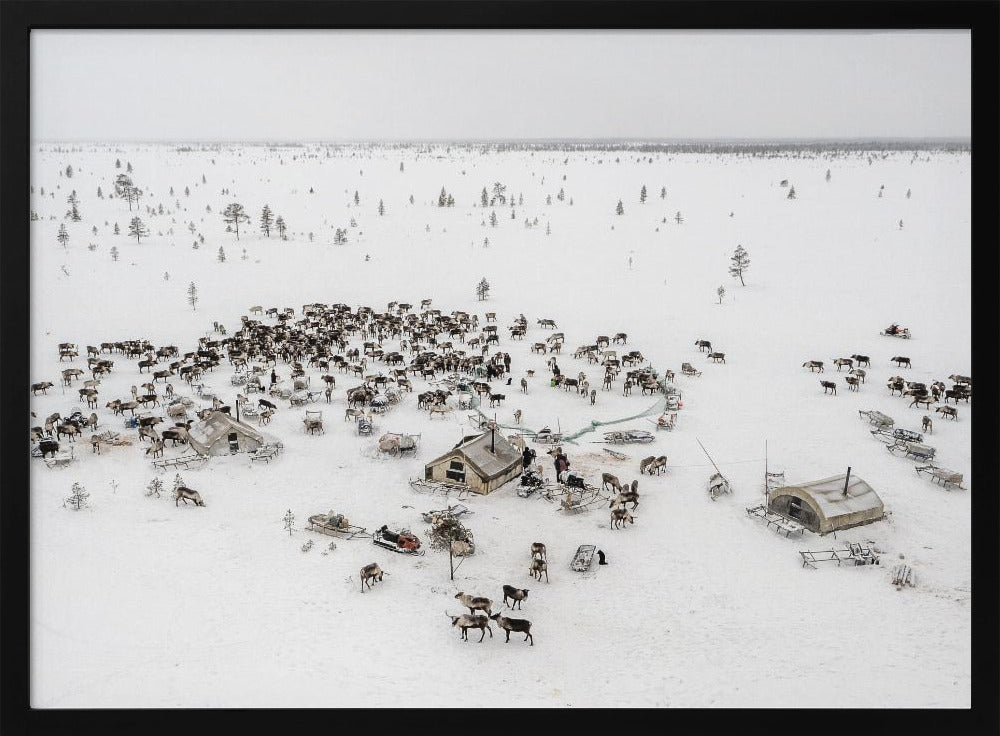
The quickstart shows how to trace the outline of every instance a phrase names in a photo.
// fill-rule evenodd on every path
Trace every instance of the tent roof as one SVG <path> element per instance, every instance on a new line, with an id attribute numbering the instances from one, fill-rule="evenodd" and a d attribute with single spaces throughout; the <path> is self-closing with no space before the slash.
<path id="1" fill-rule="evenodd" d="M 781 495 L 783 490 L 794 488 L 808 495 L 816 504 L 827 519 L 863 511 L 883 508 L 883 502 L 871 486 L 857 475 L 851 475 L 846 497 L 843 492 L 847 474 L 842 474 L 810 482 L 786 486 L 774 490 L 773 495 Z"/>
<path id="2" fill-rule="evenodd" d="M 521 465 L 521 451 L 504 438 L 500 432 L 495 433 L 495 438 L 491 437 L 491 432 L 487 431 L 483 434 L 465 437 L 450 451 L 431 461 L 428 465 L 433 465 L 457 452 L 463 455 L 466 460 L 476 471 L 479 476 L 487 480 L 495 478 L 510 470 L 512 465 Z M 495 452 L 489 451 L 494 441 Z"/>
<path id="3" fill-rule="evenodd" d="M 231 432 L 235 431 L 246 435 L 259 442 L 264 443 L 263 436 L 252 427 L 246 424 L 237 421 L 224 412 L 214 411 L 199 423 L 192 425 L 188 432 L 189 437 L 196 443 L 204 447 L 212 446 L 220 437 L 226 437 Z"/>

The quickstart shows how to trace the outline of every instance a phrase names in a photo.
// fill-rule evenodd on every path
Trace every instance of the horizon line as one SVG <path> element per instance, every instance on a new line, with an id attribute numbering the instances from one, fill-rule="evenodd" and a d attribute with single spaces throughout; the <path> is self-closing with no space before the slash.
<path id="1" fill-rule="evenodd" d="M 238 139 L 119 139 L 31 139 L 30 144 L 158 144 L 163 145 L 186 144 L 214 144 L 303 145 L 307 144 L 324 145 L 365 144 L 422 144 L 547 143 L 642 143 L 665 144 L 712 143 L 724 144 L 741 143 L 772 144 L 803 143 L 864 143 L 868 142 L 895 143 L 923 142 L 928 143 L 944 142 L 971 145 L 971 136 L 899 136 L 873 135 L 869 136 L 835 137 L 824 136 L 782 137 L 744 137 L 730 136 L 708 137 L 551 137 L 443 138 L 352 138 L 330 139 L 311 138 L 293 139 L 254 138 Z"/>

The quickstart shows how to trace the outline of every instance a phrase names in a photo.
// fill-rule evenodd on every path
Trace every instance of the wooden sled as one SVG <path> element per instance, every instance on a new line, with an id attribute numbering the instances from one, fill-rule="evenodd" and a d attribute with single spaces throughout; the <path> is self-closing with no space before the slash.
<path id="1" fill-rule="evenodd" d="M 309 523 L 307 530 L 316 532 L 348 540 L 358 537 L 370 538 L 372 535 L 363 527 L 348 524 L 347 526 L 339 526 L 331 522 L 328 514 L 321 513 L 309 517 Z"/>
<path id="2" fill-rule="evenodd" d="M 581 572 L 585 572 L 590 568 L 596 549 L 595 545 L 584 544 L 579 546 L 571 562 L 570 568 L 574 571 Z"/>

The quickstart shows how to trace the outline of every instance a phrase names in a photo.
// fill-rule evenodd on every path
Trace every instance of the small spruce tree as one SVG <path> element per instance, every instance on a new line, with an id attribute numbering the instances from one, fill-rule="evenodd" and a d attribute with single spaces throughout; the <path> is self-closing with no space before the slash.
<path id="1" fill-rule="evenodd" d="M 619 215 L 623 215 L 624 213 L 624 208 L 622 200 L 619 200 L 616 209 L 616 214 Z"/>
<path id="2" fill-rule="evenodd" d="M 74 483 L 71 490 L 71 495 L 65 499 L 64 504 L 73 510 L 79 510 L 87 506 L 87 500 L 90 495 L 82 484 L 78 483 Z"/>
<path id="3" fill-rule="evenodd" d="M 119 252 L 116 246 L 112 246 L 110 250 L 110 254 L 113 260 L 113 261 L 117 261 L 119 257 Z"/>
<path id="4" fill-rule="evenodd" d="M 198 295 L 197 288 L 193 280 L 189 285 L 187 292 L 187 302 L 191 305 L 193 310 L 196 310 L 196 305 L 198 301 Z"/>
<path id="5" fill-rule="evenodd" d="M 738 245 L 731 257 L 731 264 L 728 270 L 732 276 L 740 279 L 742 285 L 746 286 L 742 275 L 750 266 L 750 259 L 748 254 L 742 245 Z"/>
<path id="6" fill-rule="evenodd" d="M 294 524 L 295 516 L 289 508 L 283 518 L 284 529 L 288 531 L 290 537 L 292 533 L 294 528 Z"/>
<path id="7" fill-rule="evenodd" d="M 60 225 L 59 230 L 57 234 L 57 240 L 65 249 L 69 240 L 69 235 L 64 223 Z"/>
<path id="8" fill-rule="evenodd" d="M 647 198 L 647 190 L 645 185 L 643 185 L 640 192 L 640 203 L 645 203 Z"/>
<path id="9" fill-rule="evenodd" d="M 260 218 L 260 229 L 264 232 L 266 237 L 269 237 L 271 228 L 274 221 L 273 215 L 269 205 L 265 204 L 262 210 Z"/>
<path id="10" fill-rule="evenodd" d="M 217 258 L 218 262 L 223 263 L 225 262 L 226 258 L 224 250 L 222 246 L 220 246 L 218 251 Z"/>
<path id="11" fill-rule="evenodd" d="M 725 290 L 724 286 L 720 285 L 716 291 L 718 298 L 719 302 L 717 303 L 721 304 L 725 294 Z"/>
<path id="12" fill-rule="evenodd" d="M 148 236 L 150 232 L 140 218 L 136 217 L 130 221 L 129 230 L 129 237 L 137 237 L 137 244 L 141 244 L 141 237 Z"/>

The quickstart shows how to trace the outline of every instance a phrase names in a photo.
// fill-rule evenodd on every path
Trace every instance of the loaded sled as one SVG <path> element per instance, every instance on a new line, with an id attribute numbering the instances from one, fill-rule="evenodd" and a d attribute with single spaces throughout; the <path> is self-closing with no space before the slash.
<path id="1" fill-rule="evenodd" d="M 643 430 L 627 430 L 623 431 L 614 431 L 604 433 L 604 442 L 614 444 L 634 444 L 638 443 L 643 444 L 653 442 L 655 438 L 650 432 Z"/>
<path id="2" fill-rule="evenodd" d="M 880 332 L 880 335 L 896 337 L 904 339 L 910 339 L 911 335 L 909 329 L 905 327 L 901 327 L 895 323 Z"/>
<path id="3" fill-rule="evenodd" d="M 345 515 L 336 513 L 331 510 L 328 514 L 317 514 L 310 516 L 308 530 L 349 540 L 358 537 L 371 537 L 372 535 L 366 532 L 365 528 L 351 524 Z"/>
<path id="4" fill-rule="evenodd" d="M 571 569 L 578 572 L 585 572 L 589 569 L 596 550 L 596 545 L 583 544 L 579 546 L 570 565 Z"/>
<path id="5" fill-rule="evenodd" d="M 928 474 L 933 482 L 937 483 L 946 489 L 957 488 L 961 490 L 966 490 L 962 484 L 963 480 L 963 474 L 948 469 L 928 464 L 929 465 L 915 467 L 917 474 Z"/>
<path id="6" fill-rule="evenodd" d="M 398 532 L 389 531 L 386 524 L 373 532 L 372 540 L 374 544 L 399 553 L 418 555 L 424 554 L 419 538 L 408 530 L 403 529 Z"/>

